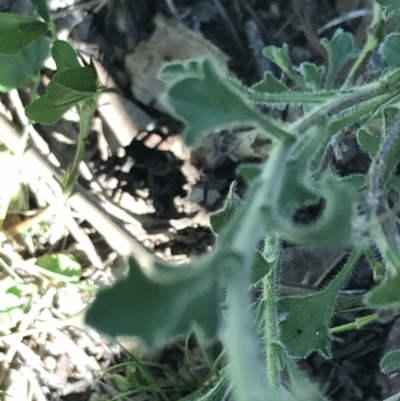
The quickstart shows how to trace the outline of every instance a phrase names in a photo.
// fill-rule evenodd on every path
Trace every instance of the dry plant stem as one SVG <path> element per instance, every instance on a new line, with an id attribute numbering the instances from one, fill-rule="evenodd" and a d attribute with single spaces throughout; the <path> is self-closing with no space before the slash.
<path id="1" fill-rule="evenodd" d="M 145 266 L 152 262 L 153 258 L 148 250 L 146 250 L 118 220 L 107 212 L 101 204 L 100 200 L 80 185 L 76 183 L 75 187 L 76 193 L 68 200 L 68 204 L 81 213 L 90 224 L 101 234 L 106 234 L 105 239 L 112 249 L 116 250 L 121 255 L 128 255 L 132 254 L 137 258 L 139 262 Z M 29 149 L 24 155 L 29 169 L 36 172 L 44 179 L 50 182 L 54 181 L 54 176 L 59 176 L 63 173 L 58 169 L 49 165 L 47 159 L 33 149 Z M 0 139 L 8 148 L 13 149 L 18 147 L 20 137 L 18 133 L 11 124 L 4 117 L 0 116 Z M 135 220 L 131 216 L 125 215 L 124 220 L 135 224 Z M 137 227 L 141 225 L 136 221 Z"/>
<path id="2" fill-rule="evenodd" d="M 265 73 L 272 70 L 272 66 L 270 60 L 263 55 L 263 50 L 266 46 L 257 25 L 253 20 L 248 20 L 245 25 L 245 30 L 249 45 L 252 51 L 253 55 L 257 68 L 260 79 L 263 79 Z"/>
<path id="3" fill-rule="evenodd" d="M 38 315 L 42 309 L 46 308 L 52 305 L 54 297 L 56 293 L 56 289 L 53 287 L 48 290 L 48 291 L 36 304 L 32 306 L 30 311 L 23 317 L 18 328 L 21 332 L 27 330 L 34 320 Z M 20 335 L 12 340 L 9 349 L 8 349 L 4 360 L 1 365 L 0 374 L 0 388 L 9 370 L 12 361 L 15 355 L 18 350 L 19 345 L 24 336 Z"/>
<path id="4" fill-rule="evenodd" d="M 80 327 L 83 325 L 84 315 L 83 313 L 79 315 L 60 321 L 56 321 L 52 323 L 47 323 L 43 324 L 43 327 L 39 327 L 16 332 L 11 334 L 0 336 L 0 341 L 4 341 L 6 342 L 11 341 L 18 338 L 36 335 L 40 334 L 41 332 L 48 331 L 53 329 L 57 329 L 69 326 L 75 326 Z"/>
<path id="5" fill-rule="evenodd" d="M 213 0 L 213 2 L 220 15 L 221 16 L 232 35 L 234 40 L 238 47 L 241 51 L 244 51 L 244 47 L 235 27 L 231 19 L 221 3 L 220 0 Z"/>

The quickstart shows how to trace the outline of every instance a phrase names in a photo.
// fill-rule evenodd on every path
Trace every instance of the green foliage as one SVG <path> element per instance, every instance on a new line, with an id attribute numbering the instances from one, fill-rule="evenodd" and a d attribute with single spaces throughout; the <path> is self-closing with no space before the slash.
<path id="1" fill-rule="evenodd" d="M 26 302 L 23 297 L 21 289 L 11 280 L 6 280 L 4 279 L 0 281 L 0 326 L 3 328 L 13 328 L 20 320 L 24 312 L 26 306 Z"/>
<path id="2" fill-rule="evenodd" d="M 392 350 L 394 351 L 390 351 L 384 355 L 380 362 L 380 368 L 382 372 L 386 374 L 390 374 L 400 369 L 400 350 Z"/>
<path id="3" fill-rule="evenodd" d="M 47 0 L 31 0 L 31 2 L 34 6 L 39 15 L 47 22 L 50 22 L 50 17 L 49 10 L 47 4 Z"/>
<path id="4" fill-rule="evenodd" d="M 394 32 L 396 33 L 389 34 L 385 39 L 381 47 L 381 51 L 384 58 L 388 65 L 388 69 L 393 69 L 400 66 L 400 56 L 398 51 L 400 44 L 400 33 Z"/>
<path id="5" fill-rule="evenodd" d="M 43 37 L 41 37 L 19 53 L 12 56 L 0 55 L 0 91 L 5 92 L 15 88 L 19 88 L 31 83 L 36 79 L 43 65 L 44 60 L 46 59 L 49 53 L 49 41 Z"/>
<path id="6" fill-rule="evenodd" d="M 263 53 L 285 73 L 282 82 L 267 71 L 263 80 L 251 88 L 246 87 L 214 61 L 207 58 L 167 64 L 159 74 L 166 85 L 163 101 L 173 115 L 187 124 L 184 139 L 189 146 L 196 144 L 206 134 L 221 128 L 256 127 L 274 143 L 267 161 L 254 165 L 240 165 L 237 172 L 247 181 L 249 187 L 243 200 L 238 197 L 233 184 L 222 208 L 211 215 L 211 224 L 218 241 L 212 252 L 184 266 L 171 266 L 140 248 L 137 261 L 131 256 L 127 275 L 113 286 L 100 291 L 86 316 L 86 322 L 103 333 L 113 336 L 130 335 L 139 337 L 152 349 L 193 331 L 206 340 L 221 333 L 227 357 L 226 375 L 208 378 L 215 386 L 204 395 L 205 387 L 186 399 L 208 401 L 222 399 L 228 390 L 237 401 L 326 400 L 305 379 L 296 366 L 296 360 L 316 351 L 329 358 L 332 333 L 376 322 L 375 314 L 358 318 L 350 324 L 334 328 L 329 326 L 333 317 L 343 306 L 336 308 L 336 299 L 362 252 L 374 263 L 369 247 L 372 240 L 382 255 L 382 264 L 371 263 L 376 278 L 383 280 L 363 298 L 363 302 L 370 309 L 400 311 L 400 287 L 398 234 L 390 217 L 389 188 L 400 193 L 400 181 L 394 173 L 400 156 L 400 120 L 398 113 L 400 76 L 399 33 L 386 35 L 380 49 L 388 67 L 376 81 L 363 86 L 350 86 L 366 58 L 383 38 L 385 23 L 382 5 L 389 11 L 399 7 L 398 1 L 380 1 L 375 4 L 368 42 L 362 51 L 355 49 L 352 34 L 338 30 L 332 39 L 320 41 L 328 52 L 328 66 L 321 66 L 308 62 L 294 67 L 287 47 L 268 46 Z M 72 107 L 76 107 L 80 120 L 80 135 L 75 159 L 60 183 L 64 196 L 68 197 L 79 175 L 79 164 L 83 157 L 97 98 L 101 91 L 93 65 L 80 58 L 69 43 L 58 40 L 45 0 L 31 0 L 43 21 L 12 14 L 0 14 L 0 90 L 6 91 L 35 81 L 33 100 L 25 109 L 29 120 L 51 125 Z M 279 295 L 282 242 L 316 245 L 345 245 L 354 251 L 337 277 L 323 291 L 300 297 Z M 350 131 L 356 133 L 359 145 L 373 160 L 368 174 L 338 177 L 325 161 L 333 141 Z M 63 283 L 79 283 L 82 267 L 69 254 L 43 255 L 37 263 L 42 273 Z M 0 319 L 11 327 L 23 310 L 20 286 L 10 282 L 0 293 L 4 308 L 0 312 Z M 53 35 L 52 55 L 58 68 L 43 97 L 36 99 L 39 70 L 48 50 L 44 35 L 49 29 Z M 293 122 L 274 120 L 260 111 L 260 105 L 291 110 L 293 103 L 297 114 Z M 114 374 L 113 378 L 120 391 L 138 393 L 144 384 L 136 376 L 138 387 L 133 389 L 130 379 Z M 386 355 L 381 363 L 381 369 L 388 372 L 398 367 L 399 356 L 395 353 Z M 255 309 L 247 292 L 256 281 L 262 285 L 262 294 Z M 285 391 L 281 385 L 283 372 L 289 372 L 292 387 Z M 302 221 L 298 215 L 319 205 L 319 211 Z M 143 369 L 148 386 L 157 386 Z M 8 209 L 8 200 L 0 212 L 3 220 Z M 261 364 L 259 354 L 266 354 L 266 365 Z M 346 78 L 343 67 L 348 63 L 351 68 Z M 226 301 L 226 314 L 221 312 L 221 301 Z M 257 327 L 252 314 L 251 310 L 256 310 Z M 160 397 L 168 398 L 159 387 Z"/>
<path id="7" fill-rule="evenodd" d="M 383 6 L 388 8 L 389 9 L 396 9 L 400 8 L 400 0 L 375 0 L 375 1 Z"/>
<path id="8" fill-rule="evenodd" d="M 21 52 L 38 39 L 48 30 L 47 24 L 32 18 L 16 14 L 0 13 L 0 54 L 9 56 L 13 56 Z"/>
<path id="9" fill-rule="evenodd" d="M 59 281 L 65 283 L 77 283 L 81 280 L 82 267 L 73 255 L 64 253 L 56 253 L 54 254 L 46 254 L 38 258 L 36 262 L 36 265 L 41 268 L 40 270 L 44 276 L 46 276 L 51 279 Z"/>
<path id="10" fill-rule="evenodd" d="M 325 89 L 331 89 L 335 78 L 343 65 L 349 60 L 356 57 L 357 53 L 354 48 L 353 38 L 351 34 L 343 31 L 342 30 L 338 30 L 330 41 L 326 39 L 322 39 L 321 43 L 326 49 L 328 53 L 329 59 L 329 63 L 325 85 Z"/>
<path id="11" fill-rule="evenodd" d="M 212 272 L 200 272 L 192 277 L 167 283 L 163 282 L 157 282 L 143 272 L 141 268 L 132 257 L 129 262 L 130 266 L 128 276 L 109 289 L 105 289 L 98 294 L 96 301 L 89 310 L 86 316 L 86 323 L 94 326 L 99 330 L 113 336 L 120 335 L 133 335 L 142 338 L 150 348 L 157 347 L 177 336 L 189 332 L 194 324 L 201 328 L 207 337 L 212 337 L 217 333 L 218 324 L 217 286 L 212 277 Z M 191 269 L 188 265 L 185 269 Z"/>
<path id="12" fill-rule="evenodd" d="M 282 342 L 292 356 L 296 358 L 306 358 L 312 351 L 317 351 L 322 355 L 328 358 L 331 358 L 331 335 L 329 329 L 329 324 L 334 315 L 335 301 L 342 286 L 348 278 L 361 254 L 361 252 L 355 252 L 349 259 L 338 276 L 321 292 L 314 294 L 301 297 L 285 297 L 281 299 L 279 305 L 284 317 L 281 322 L 282 336 Z"/>

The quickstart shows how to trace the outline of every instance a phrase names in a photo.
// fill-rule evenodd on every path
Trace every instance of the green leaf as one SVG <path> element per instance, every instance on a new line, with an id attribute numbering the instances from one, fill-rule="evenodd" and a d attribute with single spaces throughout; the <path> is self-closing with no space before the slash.
<path id="1" fill-rule="evenodd" d="M 43 22 L 23 15 L 7 13 L 0 13 L 0 54 L 12 56 L 19 53 L 44 34 L 48 29 L 47 24 Z"/>
<path id="2" fill-rule="evenodd" d="M 372 157 L 376 154 L 379 149 L 380 143 L 380 138 L 374 135 L 368 130 L 364 128 L 362 128 L 357 131 L 357 140 L 360 146 L 364 152 L 369 153 Z"/>
<path id="3" fill-rule="evenodd" d="M 242 203 L 241 199 L 238 196 L 235 191 L 236 183 L 232 181 L 229 191 L 222 207 L 218 210 L 210 214 L 210 219 L 211 227 L 214 233 L 217 235 L 222 231 L 230 220 L 237 209 Z"/>
<path id="4" fill-rule="evenodd" d="M 220 401 L 226 399 L 227 399 L 226 394 L 228 391 L 228 382 L 225 374 L 223 377 L 205 394 L 199 398 L 193 399 L 193 401 Z"/>
<path id="5" fill-rule="evenodd" d="M 399 274 L 384 281 L 367 293 L 364 298 L 364 303 L 368 306 L 372 308 L 398 308 L 400 305 L 400 274 Z"/>
<path id="6" fill-rule="evenodd" d="M 134 259 L 130 258 L 130 268 L 128 277 L 119 281 L 112 287 L 100 291 L 86 316 L 86 323 L 100 331 L 111 336 L 125 335 L 141 337 L 151 348 L 158 347 L 175 337 L 189 332 L 194 324 L 200 326 L 207 337 L 212 337 L 217 333 L 219 308 L 217 296 L 217 285 L 208 270 L 204 271 L 193 277 L 172 283 L 162 283 L 156 282 L 145 274 Z M 183 269 L 190 269 L 193 265 L 188 265 Z M 173 266 L 174 271 L 179 268 Z"/>
<path id="7" fill-rule="evenodd" d="M 259 126 L 268 134 L 286 139 L 292 139 L 292 135 L 288 133 L 278 126 L 267 120 L 250 102 L 246 102 L 247 89 L 242 87 L 239 83 L 223 75 L 209 59 L 183 63 L 183 72 L 176 76 L 174 82 L 170 82 L 163 99 L 166 105 L 174 115 L 186 122 L 188 126 L 184 134 L 184 140 L 187 145 L 192 146 L 203 134 L 219 127 L 250 124 Z M 167 66 L 167 75 L 171 73 L 171 66 Z M 182 70 L 175 65 L 174 69 Z M 166 75 L 162 71 L 161 76 Z"/>
<path id="8" fill-rule="evenodd" d="M 308 62 L 304 62 L 300 65 L 299 69 L 305 81 L 307 87 L 313 90 L 317 90 L 321 87 L 321 83 L 325 70 L 325 66 L 318 66 L 313 63 Z"/>
<path id="9" fill-rule="evenodd" d="M 47 0 L 30 0 L 31 2 L 34 6 L 39 15 L 47 22 L 50 22 L 50 18 L 49 11 L 47 4 Z"/>
<path id="10" fill-rule="evenodd" d="M 18 323 L 23 314 L 26 303 L 22 297 L 20 289 L 15 285 L 10 283 L 12 280 L 4 280 L 0 281 L 0 327 L 5 328 L 11 329 Z"/>
<path id="11" fill-rule="evenodd" d="M 378 3 L 387 8 L 392 9 L 396 9 L 400 8 L 400 0 L 374 0 Z"/>
<path id="12" fill-rule="evenodd" d="M 50 125 L 56 123 L 71 107 L 68 105 L 55 105 L 49 101 L 48 97 L 44 96 L 28 105 L 25 109 L 25 113 L 28 119 L 47 125 Z"/>
<path id="13" fill-rule="evenodd" d="M 255 254 L 252 265 L 252 271 L 251 284 L 255 284 L 256 283 L 260 280 L 265 277 L 266 273 L 267 275 L 271 269 L 273 265 L 273 263 L 269 263 L 264 257 L 261 252 L 257 251 Z"/>
<path id="14" fill-rule="evenodd" d="M 280 309 L 283 313 L 283 319 L 280 324 L 283 345 L 292 356 L 296 358 L 306 358 L 311 352 L 316 351 L 327 358 L 331 358 L 331 342 L 332 340 L 328 325 L 333 317 L 335 308 L 335 301 L 340 290 L 352 272 L 355 265 L 361 255 L 361 251 L 357 249 L 349 258 L 342 270 L 326 289 L 319 293 L 300 297 L 285 297 L 279 300 L 279 305 Z"/>
<path id="15" fill-rule="evenodd" d="M 400 33 L 396 32 L 390 34 L 386 36 L 384 41 L 380 48 L 380 50 L 384 58 L 388 65 L 389 69 L 393 69 L 399 67 L 400 67 L 400 56 L 399 52 L 400 42 Z"/>
<path id="16" fill-rule="evenodd" d="M 31 44 L 19 54 L 11 56 L 0 55 L 0 91 L 6 92 L 12 89 L 22 87 L 32 82 L 39 74 L 45 60 L 49 53 L 49 41 L 44 37 L 43 37 Z"/>
<path id="17" fill-rule="evenodd" d="M 261 166 L 257 164 L 247 163 L 242 163 L 244 164 L 240 164 L 236 170 L 237 174 L 243 177 L 249 184 L 253 182 L 254 180 L 260 176 L 262 170 Z"/>
<path id="18" fill-rule="evenodd" d="M 252 87 L 252 90 L 263 93 L 288 93 L 289 89 L 282 83 L 277 79 L 276 79 L 272 73 L 268 72 L 265 75 L 264 79 Z"/>
<path id="19" fill-rule="evenodd" d="M 159 79 L 164 81 L 169 84 L 181 79 L 183 76 L 187 76 L 201 74 L 201 64 L 196 60 L 189 60 L 185 63 L 179 62 L 178 61 L 165 64 L 161 70 L 158 75 Z"/>
<path id="20" fill-rule="evenodd" d="M 54 254 L 46 254 L 38 258 L 36 262 L 36 265 L 41 268 L 41 272 L 48 277 L 57 279 L 65 283 L 75 283 L 79 282 L 81 278 L 82 268 L 80 264 L 73 255 L 66 253 L 56 253 Z"/>
<path id="21" fill-rule="evenodd" d="M 400 369 L 400 350 L 399 349 L 390 351 L 384 355 L 380 362 L 380 368 L 382 372 L 386 374 L 390 374 Z"/>
<path id="22" fill-rule="evenodd" d="M 279 67 L 295 82 L 301 87 L 305 86 L 304 85 L 302 80 L 292 65 L 292 63 L 289 56 L 289 52 L 287 44 L 284 44 L 282 48 L 279 48 L 275 46 L 269 46 L 264 49 L 263 53 L 267 57 Z"/>
<path id="23" fill-rule="evenodd" d="M 321 40 L 321 44 L 325 47 L 328 53 L 329 61 L 327 76 L 325 86 L 326 89 L 331 89 L 335 78 L 341 67 L 349 60 L 357 56 L 357 52 L 354 48 L 353 37 L 350 33 L 344 32 L 340 29 L 338 29 L 330 42 L 325 38 Z"/>
<path id="24" fill-rule="evenodd" d="M 68 42 L 60 40 L 56 40 L 53 45 L 52 50 L 52 55 L 57 67 L 57 71 L 60 72 L 70 69 L 75 68 L 80 68 L 81 66 L 78 60 L 77 53 Z"/>
<path id="25" fill-rule="evenodd" d="M 72 68 L 57 73 L 47 87 L 47 94 L 49 101 L 55 105 L 62 106 L 67 106 L 71 107 L 82 101 L 92 98 L 97 93 L 97 76 L 95 70 L 89 67 L 80 67 L 76 68 Z"/>

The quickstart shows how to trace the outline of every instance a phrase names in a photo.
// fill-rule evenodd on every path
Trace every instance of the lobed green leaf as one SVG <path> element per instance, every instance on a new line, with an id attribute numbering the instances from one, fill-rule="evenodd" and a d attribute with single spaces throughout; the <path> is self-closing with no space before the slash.
<path id="1" fill-rule="evenodd" d="M 279 300 L 279 305 L 280 309 L 283 313 L 283 319 L 280 324 L 283 345 L 292 356 L 296 358 L 306 358 L 311 352 L 316 351 L 327 358 L 331 358 L 331 335 L 329 331 L 329 324 L 334 315 L 335 305 L 335 301 L 341 288 L 351 274 L 356 263 L 361 255 L 361 251 L 356 250 L 349 258 L 342 270 L 332 282 L 322 291 L 316 294 L 299 297 L 285 297 Z"/>
<path id="2" fill-rule="evenodd" d="M 134 259 L 130 258 L 129 263 L 130 267 L 128 276 L 116 283 L 113 287 L 101 290 L 86 315 L 86 323 L 100 331 L 111 336 L 127 335 L 141 337 L 150 348 L 158 347 L 175 337 L 189 332 L 194 324 L 203 330 L 206 337 L 212 337 L 217 333 L 219 310 L 217 296 L 217 282 L 206 272 L 191 278 L 173 283 L 162 283 L 156 282 L 146 275 Z M 190 265 L 184 269 L 191 269 Z"/>
<path id="3" fill-rule="evenodd" d="M 350 33 L 344 32 L 340 29 L 339 29 L 330 41 L 325 38 L 321 40 L 321 44 L 325 47 L 328 53 L 329 62 L 325 86 L 326 89 L 331 89 L 333 85 L 335 77 L 336 77 L 341 67 L 349 60 L 356 57 L 358 53 L 354 48 L 353 37 Z"/>

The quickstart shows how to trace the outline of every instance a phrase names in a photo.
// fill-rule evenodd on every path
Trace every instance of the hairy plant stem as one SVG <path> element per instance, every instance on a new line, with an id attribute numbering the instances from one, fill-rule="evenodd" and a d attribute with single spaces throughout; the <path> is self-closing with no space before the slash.
<path id="1" fill-rule="evenodd" d="M 400 73 L 400 69 L 397 69 L 380 81 L 368 85 L 356 90 L 355 92 L 340 96 L 313 110 L 298 121 L 291 125 L 289 131 L 301 135 L 308 131 L 311 127 L 315 126 L 319 121 L 338 114 L 350 108 L 359 106 L 360 103 L 371 100 L 382 95 L 399 94 Z"/>
<path id="2" fill-rule="evenodd" d="M 249 253 L 248 249 L 254 249 L 266 229 L 264 219 L 260 216 L 278 201 L 280 190 L 285 172 L 285 166 L 289 148 L 278 144 L 271 154 L 270 158 L 264 165 L 260 179 L 253 187 L 249 197 L 249 203 L 241 207 L 229 226 L 222 234 L 220 238 L 222 244 L 229 242 L 230 253 L 226 253 L 225 266 L 229 267 L 230 275 L 228 281 L 227 301 L 228 309 L 227 325 L 225 339 L 225 346 L 227 350 L 229 365 L 229 369 L 237 401 L 265 401 L 268 393 L 274 401 L 272 388 L 267 385 L 266 373 L 261 363 L 254 326 L 254 320 L 251 313 L 251 304 L 248 292 L 252 261 L 254 253 Z"/>
<path id="3" fill-rule="evenodd" d="M 264 371 L 259 355 L 258 343 L 251 311 L 251 304 L 248 292 L 250 281 L 250 273 L 245 269 L 236 269 L 234 278 L 232 276 L 228 286 L 227 297 L 228 311 L 226 332 L 224 337 L 224 341 L 228 356 L 228 371 L 230 375 L 236 401 L 265 401 L 269 391 Z"/>
<path id="4" fill-rule="evenodd" d="M 267 371 L 270 385 L 274 387 L 279 387 L 280 383 L 280 372 L 282 368 L 280 359 L 281 355 L 280 354 L 281 348 L 279 344 L 280 340 L 280 332 L 278 316 L 279 316 L 278 306 L 279 298 L 280 274 L 281 257 L 280 252 L 280 245 L 278 250 L 275 254 L 275 259 L 270 272 L 263 278 L 263 301 L 265 306 L 264 313 L 264 340 L 266 344 L 267 367 Z M 267 244 L 271 242 L 269 237 L 265 242 Z M 271 243 L 270 246 L 275 248 L 275 244 Z"/>

